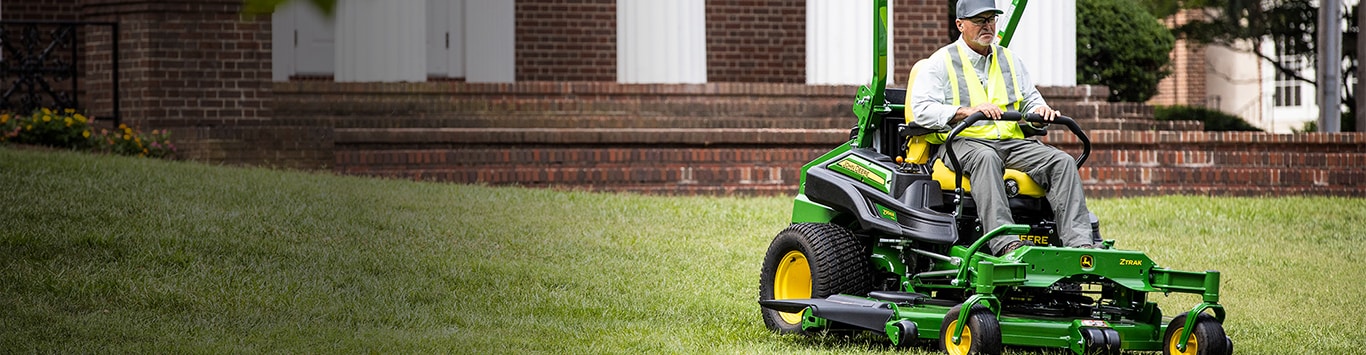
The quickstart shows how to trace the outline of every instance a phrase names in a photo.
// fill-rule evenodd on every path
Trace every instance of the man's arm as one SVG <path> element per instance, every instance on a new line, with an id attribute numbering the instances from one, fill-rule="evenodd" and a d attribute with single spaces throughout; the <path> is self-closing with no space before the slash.
<path id="1" fill-rule="evenodd" d="M 920 126 L 934 130 L 942 130 L 948 128 L 948 124 L 953 120 L 959 107 L 946 103 L 944 98 L 947 87 L 947 70 L 942 58 L 933 55 L 919 63 L 922 66 L 916 77 L 910 78 L 911 88 L 907 102 L 913 114 L 913 121 Z"/>

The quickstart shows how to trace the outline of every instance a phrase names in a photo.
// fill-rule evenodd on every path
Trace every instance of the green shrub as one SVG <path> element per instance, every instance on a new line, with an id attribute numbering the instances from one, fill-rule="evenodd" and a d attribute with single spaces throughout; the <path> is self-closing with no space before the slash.
<path id="1" fill-rule="evenodd" d="M 76 149 L 89 149 L 94 151 L 126 155 L 162 158 L 173 158 L 176 153 L 176 149 L 169 139 L 170 134 L 166 131 L 154 130 L 148 134 L 121 124 L 115 129 L 100 129 L 96 132 L 93 119 L 71 109 L 56 111 L 46 108 L 35 110 L 30 115 L 12 115 L 8 113 L 0 114 L 0 143 L 14 143 Z"/>
<path id="2" fill-rule="evenodd" d="M 1077 84 L 1108 86 L 1111 90 L 1107 101 L 1145 102 L 1157 93 L 1157 84 L 1171 72 L 1168 66 L 1175 39 L 1171 32 L 1137 2 L 1122 0 L 1082 0 L 1077 2 Z"/>
<path id="3" fill-rule="evenodd" d="M 1176 105 L 1171 106 L 1155 106 L 1155 119 L 1162 121 L 1191 120 L 1204 122 L 1204 131 L 1264 131 L 1252 125 L 1239 117 L 1216 110 L 1204 108 Z"/>

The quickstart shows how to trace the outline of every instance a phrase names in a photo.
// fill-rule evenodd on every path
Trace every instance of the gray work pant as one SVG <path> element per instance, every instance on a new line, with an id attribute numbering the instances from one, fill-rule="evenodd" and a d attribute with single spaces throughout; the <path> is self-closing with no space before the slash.
<path id="1" fill-rule="evenodd" d="M 1019 139 L 993 140 L 966 138 L 957 138 L 952 143 L 954 152 L 966 171 L 966 179 L 970 182 L 972 196 L 976 204 L 984 233 L 995 229 L 1003 224 L 1014 224 L 1002 177 L 1006 168 L 1021 170 L 1047 190 L 1046 198 L 1052 207 L 1060 236 L 1065 246 L 1074 247 L 1092 244 L 1090 213 L 1085 204 L 1084 192 L 1074 158 L 1062 151 L 1034 140 Z M 999 236 L 989 241 L 987 246 L 992 253 L 997 253 L 1012 240 L 1018 240 L 1018 236 Z M 946 166 L 952 167 L 947 157 L 943 157 Z"/>

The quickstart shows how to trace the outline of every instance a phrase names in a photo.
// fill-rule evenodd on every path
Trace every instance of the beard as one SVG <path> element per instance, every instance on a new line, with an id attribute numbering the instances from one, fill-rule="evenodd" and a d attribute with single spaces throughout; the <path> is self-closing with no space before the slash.
<path id="1" fill-rule="evenodd" d="M 984 31 L 968 38 L 974 44 L 982 46 L 990 46 L 995 38 L 994 33 L 988 31 Z"/>

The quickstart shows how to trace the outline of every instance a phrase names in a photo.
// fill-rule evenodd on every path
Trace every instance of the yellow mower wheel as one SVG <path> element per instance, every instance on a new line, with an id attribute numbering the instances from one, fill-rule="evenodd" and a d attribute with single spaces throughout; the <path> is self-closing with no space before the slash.
<path id="1" fill-rule="evenodd" d="M 779 262 L 774 279 L 774 299 L 789 299 L 810 298 L 812 288 L 811 271 L 809 263 L 805 255 L 801 251 L 791 250 Z M 781 318 L 789 324 L 801 324 L 801 314 L 797 313 L 780 312 Z"/>
<path id="2" fill-rule="evenodd" d="M 871 288 L 872 278 L 870 253 L 851 231 L 838 225 L 817 223 L 796 223 L 783 230 L 775 237 L 765 255 L 760 277 L 760 300 L 823 298 L 838 294 L 866 295 Z M 763 308 L 761 312 L 765 325 L 771 330 L 778 333 L 806 333 L 811 330 L 802 330 L 803 312 L 792 313 Z"/>

